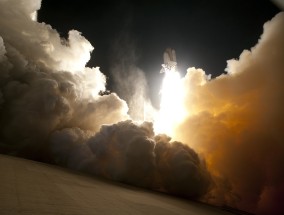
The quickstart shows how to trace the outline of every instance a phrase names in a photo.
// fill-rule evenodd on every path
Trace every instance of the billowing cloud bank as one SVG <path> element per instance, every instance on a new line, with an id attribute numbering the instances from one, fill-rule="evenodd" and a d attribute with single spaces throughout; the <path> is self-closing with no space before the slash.
<path id="1" fill-rule="evenodd" d="M 113 94 L 98 97 L 99 92 L 105 90 L 106 77 L 96 68 L 84 68 L 90 57 L 90 51 L 94 50 L 89 42 L 78 32 L 74 30 L 70 31 L 68 40 L 60 38 L 58 33 L 48 25 L 31 20 L 30 14 L 40 7 L 41 1 L 35 1 L 1 0 L 0 15 L 0 57 L 1 115 L 1 151 L 4 152 L 25 155 L 38 150 L 45 144 L 49 135 L 56 130 L 68 127 L 79 127 L 86 130 L 98 131 L 101 125 L 105 123 L 115 123 L 128 118 L 126 103 Z"/>
<path id="2" fill-rule="evenodd" d="M 283 204 L 284 196 L 284 107 L 284 13 L 280 13 L 264 25 L 264 33 L 260 38 L 257 45 L 250 50 L 244 50 L 238 60 L 228 60 L 227 74 L 210 81 L 201 69 L 190 68 L 183 80 L 186 101 L 185 105 L 189 115 L 175 130 L 175 138 L 187 143 L 206 159 L 209 170 L 215 179 L 215 189 L 207 195 L 207 201 L 217 204 L 225 204 L 259 214 L 284 214 L 284 208 Z"/>
<path id="3" fill-rule="evenodd" d="M 80 33 L 74 30 L 70 31 L 68 39 L 60 38 L 59 34 L 50 25 L 36 22 L 36 12 L 41 6 L 41 0 L 0 0 L 0 152 L 45 161 L 119 181 L 191 198 L 197 198 L 213 204 L 225 205 L 260 214 L 283 214 L 284 184 L 284 114 L 284 87 L 283 83 L 284 69 L 284 13 L 278 14 L 272 21 L 265 24 L 264 32 L 256 46 L 249 51 L 244 51 L 238 60 L 228 60 L 228 74 L 209 81 L 203 70 L 191 68 L 182 80 L 186 108 L 188 116 L 182 123 L 176 126 L 174 138 L 188 144 L 170 140 L 169 136 L 153 134 L 153 124 L 149 122 L 137 123 L 130 120 L 127 104 L 114 93 L 101 96 L 99 92 L 105 90 L 106 79 L 99 69 L 85 67 L 93 47 Z"/>
<path id="4" fill-rule="evenodd" d="M 41 0 L 0 0 L 0 101 L 1 106 L 0 135 L 0 152 L 39 160 L 43 160 L 74 169 L 105 177 L 110 179 L 197 199 L 207 193 L 211 183 L 211 178 L 204 163 L 190 147 L 178 142 L 170 143 L 170 139 L 164 135 L 154 136 L 152 123 L 145 122 L 141 124 L 133 123 L 127 113 L 128 108 L 125 102 L 114 93 L 101 96 L 99 91 L 105 91 L 106 77 L 96 68 L 86 68 L 85 64 L 89 59 L 93 47 L 80 33 L 74 30 L 70 31 L 68 39 L 60 38 L 59 34 L 49 25 L 37 22 L 35 18 L 35 11 L 40 8 Z"/>
<path id="5" fill-rule="evenodd" d="M 84 131 L 77 128 L 65 129 L 52 133 L 50 140 L 50 146 L 53 157 L 58 164 L 102 176 L 109 179 L 136 185 L 190 198 L 195 198 L 200 197 L 207 192 L 211 182 L 211 178 L 204 163 L 200 160 L 197 154 L 188 146 L 179 142 L 170 142 L 170 138 L 164 135 L 154 136 L 152 123 L 146 121 L 140 125 L 136 125 L 132 121 L 128 120 L 111 125 L 103 125 L 98 133 L 91 137 Z"/>

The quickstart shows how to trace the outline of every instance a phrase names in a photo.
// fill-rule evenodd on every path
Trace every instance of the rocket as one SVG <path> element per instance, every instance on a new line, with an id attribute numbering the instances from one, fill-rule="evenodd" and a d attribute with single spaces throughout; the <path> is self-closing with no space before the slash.
<path id="1" fill-rule="evenodd" d="M 169 71 L 175 71 L 177 66 L 176 57 L 176 53 L 174 49 L 168 48 L 167 48 L 164 53 L 163 56 L 164 64 L 162 64 L 163 69 L 162 67 L 161 73 L 162 72 Z"/>

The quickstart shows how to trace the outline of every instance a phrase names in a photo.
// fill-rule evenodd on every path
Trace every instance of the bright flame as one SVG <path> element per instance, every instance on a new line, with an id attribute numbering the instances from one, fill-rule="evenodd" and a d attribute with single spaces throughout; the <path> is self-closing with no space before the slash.
<path id="1" fill-rule="evenodd" d="M 165 75 L 162 86 L 161 91 L 161 98 L 160 109 L 155 120 L 154 127 L 156 133 L 164 133 L 168 135 L 173 136 L 174 129 L 176 125 L 182 121 L 186 117 L 186 112 L 183 104 L 184 96 L 184 92 L 181 78 L 179 72 L 174 69 L 169 70 L 167 68 L 165 71 Z"/>

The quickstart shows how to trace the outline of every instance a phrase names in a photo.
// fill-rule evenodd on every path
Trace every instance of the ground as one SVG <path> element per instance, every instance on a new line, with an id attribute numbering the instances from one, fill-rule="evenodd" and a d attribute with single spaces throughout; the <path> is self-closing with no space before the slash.
<path id="1" fill-rule="evenodd" d="M 227 215 L 232 214 L 217 208 L 183 199 L 178 198 L 125 185 L 117 183 L 114 183 L 93 177 L 79 174 L 62 168 L 19 158 L 4 155 L 0 155 L 0 170 L 1 174 L 0 181 L 0 210 L 2 215 L 12 215 L 16 214 L 27 215 L 38 215 L 43 214 L 64 215 L 113 214 L 159 214 L 164 215 L 168 214 L 209 215 Z"/>

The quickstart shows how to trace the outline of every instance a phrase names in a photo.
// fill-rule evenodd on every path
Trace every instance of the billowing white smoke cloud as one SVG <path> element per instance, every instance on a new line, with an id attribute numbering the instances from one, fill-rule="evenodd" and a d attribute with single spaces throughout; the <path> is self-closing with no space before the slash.
<path id="1" fill-rule="evenodd" d="M 41 0 L 0 0 L 0 105 L 1 110 L 0 121 L 0 152 L 45 161 L 123 182 L 163 191 L 192 198 L 198 198 L 204 195 L 210 187 L 211 179 L 205 164 L 191 148 L 179 142 L 170 143 L 170 138 L 154 135 L 152 124 L 145 122 L 141 124 L 136 124 L 129 120 L 127 104 L 115 94 L 101 96 L 99 92 L 105 90 L 106 78 L 97 68 L 85 68 L 85 64 L 89 59 L 93 47 L 80 33 L 74 30 L 70 31 L 68 39 L 60 38 L 59 34 L 50 26 L 43 23 L 37 23 L 35 15 L 41 4 Z"/>
<path id="2" fill-rule="evenodd" d="M 189 115 L 182 124 L 177 127 L 174 138 L 186 142 L 203 156 L 207 162 L 210 172 L 214 175 L 216 187 L 208 196 L 207 201 L 216 204 L 223 204 L 259 214 L 284 214 L 283 204 L 284 194 L 284 129 L 283 125 L 284 119 L 284 83 L 284 13 L 280 13 L 272 20 L 264 25 L 264 32 L 257 45 L 250 50 L 243 51 L 238 60 L 228 60 L 227 74 L 208 81 L 204 71 L 191 68 L 183 80 L 186 101 L 185 105 Z"/>
<path id="3" fill-rule="evenodd" d="M 76 127 L 94 132 L 98 131 L 101 125 L 107 123 L 113 123 L 130 118 L 127 114 L 128 109 L 126 103 L 114 94 L 99 96 L 99 92 L 105 90 L 106 78 L 97 68 L 85 68 L 85 65 L 90 58 L 90 53 L 93 49 L 90 43 L 78 32 L 74 30 L 70 31 L 68 40 L 61 38 L 57 32 L 48 25 L 37 22 L 31 18 L 30 14 L 35 12 L 41 6 L 41 1 L 11 0 L 7 1 L 1 0 L 0 15 L 0 72 L 1 135 L 1 151 L 21 155 L 32 155 L 44 146 L 49 135 L 56 130 L 68 127 Z"/>

